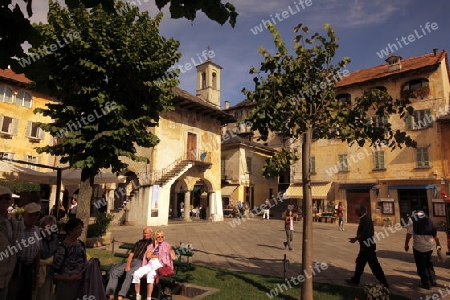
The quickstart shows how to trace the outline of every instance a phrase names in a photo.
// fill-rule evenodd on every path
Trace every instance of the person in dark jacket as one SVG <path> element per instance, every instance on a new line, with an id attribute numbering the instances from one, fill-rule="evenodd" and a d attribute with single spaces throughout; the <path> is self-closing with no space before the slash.
<path id="1" fill-rule="evenodd" d="M 368 262 L 374 276 L 378 279 L 380 283 L 386 287 L 389 287 L 384 273 L 381 266 L 378 261 L 376 254 L 376 244 L 374 238 L 374 227 L 372 219 L 367 213 L 366 209 L 363 205 L 359 205 L 355 208 L 355 212 L 360 218 L 359 225 L 357 231 L 356 237 L 348 239 L 352 243 L 359 242 L 360 246 L 360 250 L 356 260 L 356 265 L 354 275 L 351 279 L 347 279 L 346 282 L 351 285 L 359 286 L 361 275 L 363 274 L 365 266 Z"/>

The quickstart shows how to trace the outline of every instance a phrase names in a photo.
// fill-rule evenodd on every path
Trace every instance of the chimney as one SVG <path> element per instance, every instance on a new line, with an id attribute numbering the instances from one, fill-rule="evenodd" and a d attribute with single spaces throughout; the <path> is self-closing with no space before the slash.
<path id="1" fill-rule="evenodd" d="M 229 109 L 230 103 L 230 102 L 226 100 L 225 102 L 224 100 L 224 109 Z"/>
<path id="2" fill-rule="evenodd" d="M 394 72 L 400 70 L 401 70 L 401 63 L 402 57 L 395 55 L 390 55 L 386 60 L 386 61 L 388 64 L 388 72 Z"/>
<path id="3" fill-rule="evenodd" d="M 433 48 L 434 57 L 435 56 L 437 55 L 438 48 Z"/>

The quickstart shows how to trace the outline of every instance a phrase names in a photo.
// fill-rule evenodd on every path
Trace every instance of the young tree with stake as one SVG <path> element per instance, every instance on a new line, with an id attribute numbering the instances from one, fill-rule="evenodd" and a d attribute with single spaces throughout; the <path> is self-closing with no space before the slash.
<path id="1" fill-rule="evenodd" d="M 386 141 L 391 148 L 417 145 L 405 132 L 393 130 L 388 122 L 382 129 L 370 124 L 369 113 L 381 117 L 398 113 L 403 119 L 407 112 L 413 112 L 408 99 L 395 100 L 384 92 L 377 90 L 366 91 L 362 97 L 358 98 L 351 104 L 342 103 L 335 98 L 334 87 L 344 72 L 344 68 L 351 61 L 347 57 L 333 64 L 333 59 L 338 48 L 338 40 L 329 24 L 323 25 L 327 35 L 314 34 L 309 36 L 309 28 L 300 24 L 293 31 L 298 34 L 294 37 L 293 55 L 289 54 L 284 42 L 275 27 L 269 23 L 268 28 L 272 34 L 278 52 L 273 55 L 263 48 L 259 50 L 264 58 L 259 69 L 252 67 L 249 73 L 257 75 L 254 79 L 255 85 L 254 91 L 243 89 L 243 93 L 257 105 L 247 120 L 252 122 L 252 130 L 258 130 L 265 141 L 270 131 L 282 132 L 287 137 L 301 139 L 302 149 L 303 210 L 304 214 L 302 250 L 302 269 L 308 269 L 312 264 L 313 246 L 312 223 L 312 202 L 310 172 L 310 146 L 313 139 L 327 139 L 336 138 L 337 131 L 342 142 L 355 143 L 362 147 L 368 142 L 372 146 Z M 288 150 L 284 149 L 282 153 L 267 163 L 265 169 L 265 175 L 273 174 L 288 167 L 295 155 L 286 153 Z M 302 283 L 301 299 L 306 300 L 313 299 L 313 285 L 312 276 Z"/>

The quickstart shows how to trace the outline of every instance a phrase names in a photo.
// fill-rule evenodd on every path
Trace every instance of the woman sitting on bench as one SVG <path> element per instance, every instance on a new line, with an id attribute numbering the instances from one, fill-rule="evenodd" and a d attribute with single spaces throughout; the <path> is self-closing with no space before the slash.
<path id="1" fill-rule="evenodd" d="M 164 240 L 164 234 L 162 230 L 157 230 L 154 235 L 153 243 L 152 243 L 147 247 L 147 251 L 141 267 L 134 272 L 132 284 L 133 282 L 135 284 L 136 300 L 141 300 L 140 289 L 140 281 L 143 276 L 147 275 L 147 299 L 151 299 L 151 297 L 155 280 L 155 276 L 157 275 L 156 270 L 164 266 L 169 266 L 173 271 L 173 261 L 176 257 L 175 253 L 171 246 L 166 242 Z"/>

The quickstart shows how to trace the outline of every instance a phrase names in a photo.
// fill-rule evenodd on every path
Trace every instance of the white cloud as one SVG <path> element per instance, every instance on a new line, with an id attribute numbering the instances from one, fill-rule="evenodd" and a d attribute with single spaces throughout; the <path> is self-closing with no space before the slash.
<path id="1" fill-rule="evenodd" d="M 341 27 L 353 27 L 363 25 L 369 25 L 382 23 L 396 14 L 403 14 L 404 9 L 407 4 L 412 2 L 412 0 L 370 0 L 372 1 L 362 0 L 347 1 L 337 0 L 311 0 L 312 5 L 300 10 L 301 20 L 302 23 L 307 23 L 312 27 L 316 25 L 320 26 L 325 22 L 337 25 Z M 238 25 L 241 19 L 256 15 L 269 17 L 271 14 L 280 13 L 283 11 L 289 11 L 289 6 L 296 11 L 296 6 L 301 7 L 298 0 L 267 1 L 255 0 L 228 0 L 234 5 L 239 14 L 238 19 Z M 311 24 L 306 20 L 314 22 Z"/>

